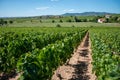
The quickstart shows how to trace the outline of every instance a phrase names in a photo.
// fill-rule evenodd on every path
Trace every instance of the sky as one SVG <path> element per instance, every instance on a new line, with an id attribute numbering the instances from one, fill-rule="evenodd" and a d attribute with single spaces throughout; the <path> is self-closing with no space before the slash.
<path id="1" fill-rule="evenodd" d="M 66 13 L 74 13 L 91 12 L 105 12 L 116 13 L 120 13 L 120 0 L 0 0 L 0 17 L 23 17 L 32 16 L 49 15 L 58 15 Z"/>

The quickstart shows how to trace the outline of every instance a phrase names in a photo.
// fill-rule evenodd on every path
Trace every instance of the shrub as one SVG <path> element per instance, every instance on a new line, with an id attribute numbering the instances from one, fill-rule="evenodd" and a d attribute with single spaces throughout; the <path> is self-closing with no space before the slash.
<path id="1" fill-rule="evenodd" d="M 10 20 L 9 23 L 12 24 L 13 22 L 14 21 Z"/>
<path id="2" fill-rule="evenodd" d="M 55 23 L 55 20 L 52 20 L 52 23 Z"/>
<path id="3" fill-rule="evenodd" d="M 63 22 L 60 18 L 60 22 L 62 23 Z"/>
<path id="4" fill-rule="evenodd" d="M 56 27 L 61 27 L 61 25 L 59 24 L 57 24 Z"/>
<path id="5" fill-rule="evenodd" d="M 73 24 L 72 27 L 75 27 Z"/>
<path id="6" fill-rule="evenodd" d="M 73 20 L 69 19 L 65 22 L 73 22 L 71 21 Z"/>

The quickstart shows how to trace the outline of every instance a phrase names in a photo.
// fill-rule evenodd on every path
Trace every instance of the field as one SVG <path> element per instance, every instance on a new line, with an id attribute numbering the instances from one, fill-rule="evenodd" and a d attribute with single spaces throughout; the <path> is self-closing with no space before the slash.
<path id="1" fill-rule="evenodd" d="M 76 0 L 78 1 L 72 0 L 0 0 L 0 80 L 120 80 L 120 0 L 111 0 L 107 1 L 103 0 Z"/>
<path id="2" fill-rule="evenodd" d="M 74 48 L 77 44 L 84 36 L 87 30 L 75 28 L 76 29 L 68 28 L 46 28 L 36 28 L 40 30 L 36 31 L 36 29 L 32 28 L 19 28 L 18 30 L 22 30 L 25 29 L 25 31 L 20 31 L 19 33 L 16 28 L 16 32 L 13 27 L 12 31 L 6 30 L 5 31 L 2 27 L 1 33 L 1 37 L 0 44 L 1 44 L 0 51 L 1 57 L 0 70 L 1 68 L 0 72 L 5 72 L 10 73 L 17 68 L 17 69 L 20 73 L 22 70 L 23 74 L 21 75 L 25 76 L 25 79 L 33 79 L 35 80 L 37 76 L 40 80 L 41 79 L 45 79 L 50 78 L 53 73 L 53 70 L 57 68 L 57 66 L 58 66 L 66 61 L 67 57 L 68 59 Z M 33 75 L 36 75 L 36 76 L 33 77 Z M 42 75 L 40 76 L 38 76 L 38 75 Z M 50 61 L 52 62 L 47 62 Z M 29 77 L 27 76 L 30 75 Z M 27 69 L 27 73 L 26 71 Z M 32 70 L 33 69 L 35 70 Z M 37 72 L 38 71 L 40 72 Z"/>
<path id="3" fill-rule="evenodd" d="M 111 27 L 116 26 L 114 27 L 119 27 L 120 25 L 119 23 L 104 23 L 100 24 L 102 23 L 87 22 L 79 22 L 81 23 L 71 22 L 72 23 L 67 22 L 59 23 L 61 22 L 51 23 L 52 22 L 48 23 L 40 23 L 34 22 L 36 23 L 27 22 L 25 23 L 14 23 L 7 26 L 10 27 L 37 27 L 35 26 L 40 27 L 57 27 L 58 23 L 61 27 L 89 27 L 93 26 L 102 27 L 107 27 L 105 26 Z"/>
<path id="4" fill-rule="evenodd" d="M 99 18 L 105 18 L 107 20 L 107 18 L 104 17 L 106 16 L 44 16 L 28 17 L 23 17 L 13 18 L 15 17 L 11 18 L 7 18 L 0 20 L 0 23 L 4 22 L 3 23 L 5 22 L 3 21 L 7 22 L 7 24 L 2 26 L 5 27 L 59 27 L 57 26 L 59 23 L 60 27 L 94 27 L 92 26 L 101 27 L 119 27 L 120 25 L 120 21 L 119 19 L 120 15 L 111 15 L 111 18 L 108 19 L 108 21 L 107 21 L 103 23 L 102 24 L 97 22 Z M 12 23 L 9 22 L 12 21 Z"/>
<path id="5" fill-rule="evenodd" d="M 62 28 L 48 27 L 43 28 L 37 27 L 1 27 L 0 30 L 0 74 L 4 76 L 0 76 L 0 79 L 8 79 L 10 74 L 17 74 L 21 75 L 20 79 L 23 80 L 29 79 L 30 80 L 42 80 L 51 79 L 52 76 L 54 72 L 58 67 L 59 66 L 64 64 L 71 56 L 74 50 L 82 40 L 86 34 L 87 33 L 89 32 L 89 34 L 91 42 L 92 56 L 93 60 L 92 63 L 93 67 L 93 71 L 97 77 L 98 80 L 116 80 L 120 79 L 120 55 L 120 31 L 119 33 L 120 29 L 119 27 L 71 27 L 60 27 Z"/>
<path id="6" fill-rule="evenodd" d="M 97 72 L 96 73 L 97 78 L 98 76 L 98 80 L 119 80 L 120 78 L 120 34 L 119 29 L 120 31 L 119 27 L 118 29 L 107 28 L 109 29 L 103 29 L 105 30 L 101 29 L 97 30 L 98 29 L 94 29 L 90 31 L 90 37 L 92 44 L 92 53 L 93 63 L 92 61 L 93 67 L 93 71 Z"/>

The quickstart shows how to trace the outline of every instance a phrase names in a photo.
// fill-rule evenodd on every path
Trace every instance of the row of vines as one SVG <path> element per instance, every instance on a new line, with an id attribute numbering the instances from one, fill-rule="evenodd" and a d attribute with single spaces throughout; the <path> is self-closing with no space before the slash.
<path id="1" fill-rule="evenodd" d="M 22 80 L 45 80 L 50 79 L 52 75 L 54 70 L 60 65 L 64 63 L 71 55 L 71 54 L 76 46 L 82 39 L 85 35 L 87 31 L 87 30 L 78 29 L 72 30 L 74 29 L 67 29 L 70 31 L 63 30 L 59 30 L 59 29 L 56 31 L 50 31 L 49 33 L 49 30 L 44 32 L 45 31 L 39 32 L 33 32 L 33 34 L 31 30 L 31 32 L 20 33 L 12 32 L 1 32 L 0 37 L 0 74 L 3 73 L 11 73 L 13 70 L 21 75 L 20 78 Z"/>
<path id="2" fill-rule="evenodd" d="M 94 29 L 90 30 L 90 37 L 92 44 L 92 52 L 93 64 L 92 62 L 93 66 L 93 72 L 94 70 L 98 80 L 120 80 L 120 30 L 118 29 L 109 28 L 107 29 Z"/>
<path id="3" fill-rule="evenodd" d="M 8 28 L 9 29 L 7 32 L 7 28 L 3 28 L 4 29 L 0 29 L 0 76 L 2 73 L 6 73 L 10 74 L 13 70 L 14 71 L 19 74 L 20 74 L 20 80 L 50 80 L 53 73 L 56 68 L 66 62 L 66 60 L 70 58 L 72 53 L 74 49 L 83 38 L 84 37 L 86 33 L 88 28 L 84 29 L 78 28 L 32 28 Z M 89 30 L 92 48 L 92 53 L 93 63 L 92 61 L 93 67 L 93 71 L 97 77 L 98 80 L 120 80 L 120 32 L 119 28 L 90 28 Z"/>

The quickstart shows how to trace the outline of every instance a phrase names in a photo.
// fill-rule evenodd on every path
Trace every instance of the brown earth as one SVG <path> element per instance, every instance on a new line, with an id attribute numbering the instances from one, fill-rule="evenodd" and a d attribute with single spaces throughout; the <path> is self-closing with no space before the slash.
<path id="1" fill-rule="evenodd" d="M 0 80 L 17 80 L 18 79 L 20 75 L 15 72 L 17 71 L 14 70 L 12 71 L 10 72 L 12 73 L 7 74 L 5 73 L 1 73 L 0 76 Z"/>
<path id="2" fill-rule="evenodd" d="M 52 80 L 96 80 L 96 77 L 94 73 L 92 73 L 92 66 L 91 61 L 92 63 L 91 48 L 91 43 L 89 37 L 89 33 L 87 33 L 83 40 L 74 53 L 68 62 L 67 62 L 63 65 L 59 67 L 58 68 L 54 73 L 53 77 L 52 75 Z"/>

